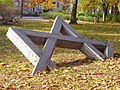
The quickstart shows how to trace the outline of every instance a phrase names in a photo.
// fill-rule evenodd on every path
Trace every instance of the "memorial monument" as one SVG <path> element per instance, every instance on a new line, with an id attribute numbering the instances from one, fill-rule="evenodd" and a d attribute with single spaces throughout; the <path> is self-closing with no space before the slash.
<path id="1" fill-rule="evenodd" d="M 107 42 L 99 41 L 87 38 L 82 37 L 79 33 L 78 33 L 71 27 L 59 17 L 56 17 L 56 18 L 52 27 L 50 33 L 40 32 L 36 31 L 26 30 L 14 28 L 9 28 L 9 29 L 6 35 L 10 40 L 25 56 L 34 66 L 34 68 L 32 74 L 33 76 L 36 72 L 45 70 L 48 68 L 51 70 L 55 69 L 53 68 L 58 68 L 55 64 L 51 59 L 51 57 L 55 47 L 66 48 L 70 49 L 74 49 L 79 50 L 87 56 L 88 58 L 95 59 L 103 61 L 108 58 L 112 58 L 114 56 L 113 51 L 113 46 L 111 42 Z M 40 48 L 36 45 L 43 45 L 43 48 Z"/>

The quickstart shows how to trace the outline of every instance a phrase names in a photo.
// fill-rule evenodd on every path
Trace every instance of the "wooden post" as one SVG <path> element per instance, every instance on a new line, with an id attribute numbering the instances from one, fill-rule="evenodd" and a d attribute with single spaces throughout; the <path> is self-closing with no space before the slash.
<path id="1" fill-rule="evenodd" d="M 24 0 L 21 0 L 21 6 L 20 17 L 21 19 L 23 16 L 23 10 Z"/>

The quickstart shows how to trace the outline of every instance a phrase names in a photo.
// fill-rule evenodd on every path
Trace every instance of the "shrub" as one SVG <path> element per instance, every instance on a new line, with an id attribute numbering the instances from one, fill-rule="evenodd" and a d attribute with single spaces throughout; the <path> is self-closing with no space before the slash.
<path id="1" fill-rule="evenodd" d="M 88 16 L 77 16 L 78 20 L 85 21 L 93 21 L 94 19 L 94 17 Z"/>
<path id="2" fill-rule="evenodd" d="M 62 18 L 66 20 L 69 20 L 70 18 L 70 14 L 67 14 L 59 12 L 45 12 L 47 13 L 42 13 L 41 16 L 46 19 L 55 19 L 57 17 L 55 16 L 60 16 Z"/>
<path id="3" fill-rule="evenodd" d="M 78 20 L 85 21 L 94 21 L 94 17 L 99 17 L 100 20 L 102 16 L 102 14 L 98 12 L 94 14 L 91 13 L 93 12 L 88 12 L 86 13 L 79 13 L 77 16 Z"/>
<path id="4" fill-rule="evenodd" d="M 111 14 L 107 16 L 107 20 L 110 21 L 112 21 L 113 15 L 111 15 Z"/>
<path id="5" fill-rule="evenodd" d="M 14 14 L 15 12 L 14 4 L 13 0 L 0 0 L 0 13 L 3 19 L 5 16 L 10 16 Z"/>
<path id="6" fill-rule="evenodd" d="M 109 21 L 116 22 L 120 22 L 120 18 L 119 20 L 120 16 L 120 15 L 113 15 L 111 14 L 107 16 L 107 20 Z"/>
<path id="7" fill-rule="evenodd" d="M 78 20 L 84 21 L 84 17 L 86 16 L 77 16 Z"/>
<path id="8" fill-rule="evenodd" d="M 85 16 L 95 17 L 95 14 L 91 13 L 93 12 L 88 12 L 84 14 L 86 15 Z"/>
<path id="9" fill-rule="evenodd" d="M 63 10 L 59 8 L 54 8 L 53 11 L 56 12 L 63 12 Z"/>
<path id="10" fill-rule="evenodd" d="M 85 16 L 85 14 L 83 13 L 78 13 L 77 17 L 78 16 Z"/>

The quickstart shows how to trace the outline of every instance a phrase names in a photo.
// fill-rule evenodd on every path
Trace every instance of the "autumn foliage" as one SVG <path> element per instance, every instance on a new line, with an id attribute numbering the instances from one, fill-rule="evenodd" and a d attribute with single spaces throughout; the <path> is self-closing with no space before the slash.
<path id="1" fill-rule="evenodd" d="M 31 4 L 35 3 L 33 4 L 38 4 L 46 1 L 44 0 L 29 0 L 30 5 Z"/>
<path id="2" fill-rule="evenodd" d="M 44 6 L 44 9 L 47 10 L 52 8 L 56 5 L 52 3 L 56 1 L 54 0 L 29 0 L 27 4 L 24 6 L 27 8 L 32 8 L 30 7 L 36 8 L 36 6 L 42 4 L 40 5 Z"/>
<path id="3" fill-rule="evenodd" d="M 72 25 L 72 27 L 76 29 L 78 33 L 80 33 L 84 36 L 88 38 L 92 38 L 98 40 L 107 41 L 111 41 L 115 44 L 114 45 L 115 58 L 109 60 L 108 58 L 105 62 L 96 61 L 92 59 L 85 58 L 84 54 L 82 54 L 79 50 L 67 49 L 59 48 L 55 48 L 55 51 L 53 52 L 52 59 L 59 67 L 60 69 L 49 72 L 47 71 L 42 71 L 35 75 L 35 76 L 31 77 L 31 73 L 33 68 L 32 64 L 25 58 L 21 52 L 19 52 L 17 48 L 7 39 L 5 35 L 7 31 L 9 26 L 7 25 L 8 26 L 1 25 L 0 28 L 0 90 L 120 90 L 120 23 L 100 23 L 96 24 L 91 22 L 82 22 L 80 21 L 78 25 Z M 46 31 L 49 32 L 50 28 L 51 28 L 53 23 L 49 20 L 45 21 L 25 21 L 24 19 L 23 24 L 15 26 L 11 26 L 17 28 L 21 28 L 29 30 L 34 30 L 46 32 Z"/>

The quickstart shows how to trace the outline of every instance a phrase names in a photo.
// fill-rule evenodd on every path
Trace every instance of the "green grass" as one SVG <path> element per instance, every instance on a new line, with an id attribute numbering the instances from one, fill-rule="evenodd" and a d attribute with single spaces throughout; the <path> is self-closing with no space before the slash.
<path id="1" fill-rule="evenodd" d="M 24 21 L 24 23 L 20 25 L 16 26 L 0 26 L 0 90 L 120 90 L 120 23 L 100 23 L 98 24 L 85 22 L 81 22 L 80 21 L 78 25 L 71 25 L 75 30 L 83 36 L 87 38 L 90 38 L 98 40 L 107 41 L 112 41 L 114 44 L 115 53 L 115 57 L 113 59 L 109 60 L 109 59 L 103 62 L 87 59 L 81 52 L 77 50 L 73 50 L 56 48 L 55 47 L 55 51 L 53 53 L 52 59 L 60 68 L 59 70 L 55 70 L 50 72 L 45 71 L 37 74 L 33 77 L 30 77 L 33 67 L 30 63 L 23 55 L 9 40 L 5 35 L 9 27 L 22 28 L 28 30 L 35 30 L 47 32 L 49 31 L 51 27 L 53 22 L 51 21 L 47 22 L 31 21 Z"/>

